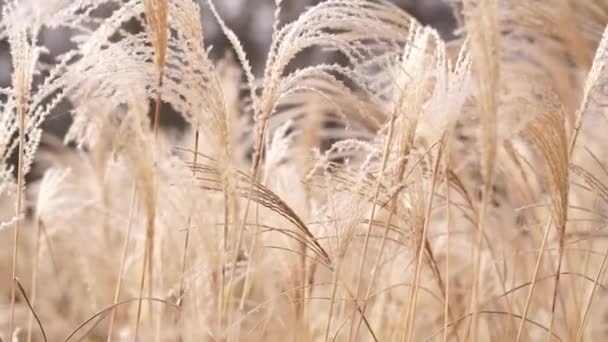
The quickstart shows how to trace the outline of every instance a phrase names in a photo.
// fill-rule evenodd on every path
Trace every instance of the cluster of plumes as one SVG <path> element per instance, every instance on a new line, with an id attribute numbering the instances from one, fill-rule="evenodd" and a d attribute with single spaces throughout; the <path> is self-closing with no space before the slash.
<path id="1" fill-rule="evenodd" d="M 423 26 L 387 1 L 327 0 L 309 9 L 292 23 L 279 23 L 281 0 L 277 0 L 273 38 L 262 77 L 255 78 L 244 49 L 210 0 L 206 5 L 233 46 L 233 56 L 217 62 L 209 58 L 198 6 L 193 0 L 55 1 L 38 8 L 12 2 L 5 7 L 0 24 L 0 38 L 9 38 L 13 63 L 13 86 L 0 90 L 0 214 L 0 335 L 3 341 L 149 340 L 224 341 L 335 341 L 583 340 L 606 338 L 608 299 L 603 279 L 608 258 L 603 229 L 608 223 L 608 160 L 604 150 L 605 106 L 608 7 L 601 1 L 546 1 L 468 0 L 453 5 L 461 25 L 460 38 L 447 44 L 434 29 Z M 73 103 L 73 122 L 64 143 L 51 140 L 52 149 L 39 149 L 42 123 L 61 100 Z M 56 58 L 51 66 L 38 61 L 47 51 L 35 39 L 42 28 L 72 31 L 74 48 Z M 177 140 L 158 129 L 162 101 L 171 104 L 191 125 Z M 295 57 L 312 47 L 343 55 L 343 63 L 290 68 Z M 28 181 L 33 161 L 46 167 L 41 179 Z M 124 28 L 136 21 L 145 30 L 132 34 Z M 112 9 L 108 15 L 99 14 L 100 5 Z"/>

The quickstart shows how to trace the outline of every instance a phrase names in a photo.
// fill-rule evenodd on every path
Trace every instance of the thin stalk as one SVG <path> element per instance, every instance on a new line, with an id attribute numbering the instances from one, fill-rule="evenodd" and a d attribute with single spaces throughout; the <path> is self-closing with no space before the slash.
<path id="1" fill-rule="evenodd" d="M 472 41 L 471 48 L 474 69 L 473 73 L 477 87 L 476 92 L 480 113 L 479 142 L 481 157 L 482 194 L 477 225 L 477 232 L 473 252 L 473 274 L 470 307 L 471 316 L 466 337 L 472 330 L 472 340 L 477 341 L 478 314 L 479 298 L 478 299 L 481 258 L 486 216 L 489 210 L 489 204 L 492 194 L 496 161 L 496 154 L 498 150 L 497 125 L 496 119 L 498 104 L 498 85 L 500 77 L 499 58 L 500 53 L 498 7 L 497 0 L 484 0 L 478 1 L 471 0 L 463 2 L 464 13 L 466 14 L 465 26 Z"/>
<path id="2" fill-rule="evenodd" d="M 257 247 L 260 227 L 259 222 L 259 207 L 256 202 L 255 218 L 256 216 L 255 222 L 252 241 L 248 249 L 248 256 L 247 265 L 245 269 L 245 277 L 243 287 L 243 289 L 240 300 L 239 307 L 240 310 L 244 310 L 246 300 L 250 290 L 251 286 L 251 268 L 255 260 L 255 254 Z"/>
<path id="3" fill-rule="evenodd" d="M 154 216 L 151 212 L 147 213 L 146 226 L 146 233 L 143 263 L 139 283 L 139 298 L 137 308 L 137 314 L 135 334 L 136 341 L 139 335 L 139 331 L 143 302 L 143 295 L 146 278 L 146 273 L 148 276 L 147 278 L 149 283 L 148 290 L 152 294 L 153 279 L 152 264 L 154 241 Z M 151 316 L 152 305 L 150 304 L 150 314 Z"/>
<path id="4" fill-rule="evenodd" d="M 228 225 L 230 220 L 229 207 L 230 204 L 229 201 L 228 193 L 225 188 L 224 193 L 224 223 L 223 227 L 222 248 L 219 267 L 220 273 L 220 286 L 219 290 L 218 311 L 219 312 L 218 319 L 218 331 L 222 331 L 222 324 L 224 312 L 224 301 L 226 282 L 226 276 L 225 267 L 227 258 L 226 257 L 226 253 L 228 249 Z"/>
<path id="5" fill-rule="evenodd" d="M 538 274 L 540 267 L 542 263 L 542 259 L 545 249 L 546 243 L 548 239 L 552 221 L 552 219 L 549 219 L 546 226 L 538 257 L 536 263 L 531 284 L 528 291 L 519 327 L 517 335 L 516 342 L 520 342 L 522 338 L 525 324 L 527 321 L 527 317 L 531 301 L 537 281 Z"/>
<path id="6" fill-rule="evenodd" d="M 578 317 L 577 324 L 578 328 L 576 329 L 576 333 L 573 337 L 573 341 L 579 342 L 583 335 L 587 322 L 589 313 L 595 295 L 593 293 L 601 282 L 600 282 L 602 277 L 600 276 L 603 272 L 604 265 L 608 257 L 608 249 L 607 249 L 602 260 L 599 270 L 592 288 L 589 300 L 581 309 L 582 314 L 583 313 L 582 317 Z M 591 252 L 587 252 L 583 255 L 584 265 L 583 274 L 587 274 L 591 271 L 589 269 L 591 262 Z M 588 248 L 591 250 L 593 247 L 591 243 L 587 243 Z M 580 339 L 578 338 L 580 333 Z"/>
<path id="7" fill-rule="evenodd" d="M 155 342 L 160 342 L 163 329 L 163 324 L 164 322 L 162 318 L 165 311 L 165 307 L 159 305 L 157 313 L 156 320 Z M 164 274 L 163 269 L 163 262 L 162 264 L 163 256 L 163 251 L 162 247 L 154 250 L 156 253 L 152 254 L 153 261 L 156 256 L 156 272 L 160 275 Z M 156 277 L 156 287 L 161 289 L 164 288 L 163 277 Z M 158 236 L 158 241 L 163 241 L 163 233 L 162 230 L 159 234 L 154 237 Z M 153 295 L 152 294 L 152 287 L 149 288 L 149 296 Z M 152 304 L 151 310 L 153 306 Z"/>
<path id="8" fill-rule="evenodd" d="M 153 129 L 154 134 L 155 138 L 159 138 L 158 137 L 160 122 L 162 103 L 162 89 L 163 85 L 164 73 L 163 69 L 160 69 L 158 77 L 157 92 L 155 102 L 155 111 Z"/>
<path id="9" fill-rule="evenodd" d="M 139 337 L 140 324 L 141 320 L 143 302 L 143 298 L 142 296 L 146 277 L 146 269 L 148 265 L 148 260 L 149 256 L 148 255 L 149 251 L 146 247 L 144 253 L 144 258 L 142 268 L 139 281 L 139 292 L 140 296 L 138 300 L 136 318 L 136 325 L 134 335 L 134 341 L 138 341 Z"/>
<path id="10" fill-rule="evenodd" d="M 153 267 L 154 247 L 154 217 L 150 217 L 151 213 L 148 213 L 146 228 L 145 248 L 144 257 L 142 268 L 142 272 L 140 276 L 139 297 L 140 299 L 137 306 L 137 315 L 135 333 L 135 340 L 138 338 L 142 307 L 143 301 L 142 302 L 144 286 L 146 278 L 146 272 L 148 275 L 148 285 L 149 297 L 151 297 L 153 286 Z M 164 68 L 160 67 L 158 70 L 158 75 L 157 90 L 155 102 L 155 113 L 153 125 L 153 130 L 155 141 L 158 145 L 158 139 L 162 101 L 162 90 L 164 74 Z M 157 154 L 155 154 L 155 159 L 157 158 Z M 152 306 L 150 306 L 150 310 L 152 310 Z"/>
<path id="11" fill-rule="evenodd" d="M 492 181 L 490 180 L 485 182 L 479 214 L 475 244 L 473 248 L 473 260 L 474 264 L 473 271 L 473 279 L 471 297 L 471 310 L 472 314 L 467 331 L 467 338 L 472 330 L 473 335 L 472 340 L 477 340 L 477 325 L 479 300 L 478 296 L 479 286 L 479 277 L 481 261 L 481 253 L 483 242 L 485 224 L 484 223 L 487 214 L 489 197 L 491 195 Z"/>
<path id="12" fill-rule="evenodd" d="M 600 286 L 602 278 L 605 273 L 605 267 L 607 263 L 608 257 L 608 248 L 607 248 L 602 260 L 600 267 L 597 273 L 593 287 L 586 304 L 583 313 L 583 317 L 577 332 L 575 341 L 580 342 L 582 341 L 586 325 L 588 322 L 591 306 Z"/>
<path id="13" fill-rule="evenodd" d="M 231 300 L 233 287 L 236 271 L 236 267 L 238 260 L 239 254 L 242 244 L 245 228 L 245 224 L 243 223 L 238 231 L 235 231 L 233 240 L 234 242 L 235 250 L 234 250 L 231 262 L 226 293 L 226 297 L 223 299 L 223 303 L 221 313 L 222 314 L 221 318 L 223 319 L 223 315 L 227 315 L 230 316 L 230 312 L 227 312 L 229 304 Z M 250 206 L 247 204 L 246 209 Z"/>
<path id="14" fill-rule="evenodd" d="M 182 307 L 184 292 L 184 280 L 187 264 L 187 259 L 189 243 L 192 218 L 191 215 L 188 218 L 188 224 L 184 241 L 184 249 L 182 259 L 182 265 L 180 275 L 180 282 L 178 295 L 179 295 L 177 304 L 180 308 Z M 193 159 L 192 161 L 193 165 L 192 169 L 193 177 L 196 177 L 196 171 L 198 155 L 199 135 L 199 128 L 198 125 L 195 132 L 194 143 L 193 141 L 194 146 L 193 151 L 194 149 Z M 178 314 L 176 325 L 179 324 L 181 317 L 181 309 Z"/>
<path id="15" fill-rule="evenodd" d="M 32 308 L 28 320 L 27 342 L 31 342 L 32 338 L 33 329 L 34 311 L 37 297 L 38 283 L 38 274 L 40 254 L 40 249 L 42 234 L 42 223 L 38 214 L 37 213 L 36 225 L 36 229 L 34 255 L 33 267 L 32 271 L 31 298 L 30 300 Z"/>
<path id="16" fill-rule="evenodd" d="M 557 272 L 555 278 L 555 283 L 553 292 L 550 322 L 549 328 L 548 339 L 550 341 L 552 336 L 555 310 L 557 303 L 557 299 L 559 291 L 560 277 L 563 260 L 563 254 L 565 242 L 566 228 L 565 222 L 567 221 L 567 216 L 566 219 L 558 228 L 559 238 L 558 259 Z M 585 106 L 579 111 L 575 126 L 575 129 L 568 145 L 567 156 L 568 160 L 572 160 L 575 146 L 583 119 L 587 104 L 585 101 Z M 567 317 L 566 319 L 566 324 L 568 324 Z"/>
<path id="17" fill-rule="evenodd" d="M 226 297 L 224 300 L 223 308 L 221 312 L 225 313 L 231 300 L 236 269 L 236 265 L 238 260 L 239 252 L 242 246 L 245 229 L 245 226 L 255 191 L 254 192 L 255 183 L 258 177 L 260 164 L 264 146 L 263 142 L 265 141 L 266 137 L 265 133 L 266 129 L 265 119 L 262 128 L 261 136 L 259 137 L 260 141 L 256 144 L 257 146 L 254 154 L 251 175 L 251 177 L 247 199 L 243 215 L 243 220 L 242 224 L 239 224 L 239 228 L 235 233 L 235 248 L 231 262 L 230 275 L 229 274 L 228 287 Z M 257 215 L 256 217 L 256 226 L 257 224 Z"/>
<path id="18" fill-rule="evenodd" d="M 557 299 L 559 291 L 560 278 L 563 259 L 564 243 L 564 238 L 563 230 L 561 230 L 560 235 L 559 245 L 558 252 L 558 259 L 557 272 L 555 278 L 555 282 L 552 300 L 551 312 L 549 329 L 547 337 L 549 342 L 552 340 L 553 333 L 555 310 L 557 303 Z M 565 229 L 565 227 L 562 228 Z"/>
<path id="19" fill-rule="evenodd" d="M 397 118 L 396 111 L 392 116 L 389 126 L 388 135 L 385 143 L 379 176 L 375 188 L 371 211 L 369 217 L 368 224 L 364 241 L 363 251 L 360 262 L 359 271 L 357 274 L 357 281 L 354 294 L 355 296 L 355 304 L 358 306 L 357 302 L 360 290 L 362 276 L 365 263 L 367 256 L 368 248 L 372 227 L 373 218 L 374 218 L 376 210 L 376 204 L 379 198 L 382 179 L 384 173 L 390 156 L 390 150 L 394 136 L 395 124 Z M 353 310 L 350 324 L 349 333 L 347 341 L 351 341 L 357 310 Z M 373 284 L 370 284 L 370 289 Z"/>
<path id="20" fill-rule="evenodd" d="M 380 267 L 380 263 L 384 254 L 384 250 L 386 246 L 388 239 L 388 234 L 390 230 L 390 225 L 396 210 L 397 204 L 397 196 L 391 200 L 391 206 L 389 210 L 389 215 L 385 222 L 384 231 L 382 237 L 380 248 L 378 254 L 375 259 L 370 280 L 362 306 L 361 311 L 365 313 L 373 288 L 374 281 L 377 276 L 378 270 Z M 363 319 L 361 318 L 358 322 L 355 331 L 354 337 L 355 341 L 358 335 Z"/>
<path id="21" fill-rule="evenodd" d="M 446 249 L 445 282 L 445 289 L 444 324 L 444 328 L 443 341 L 446 342 L 448 341 L 448 329 L 450 318 L 449 301 L 450 259 L 450 249 L 451 227 L 452 223 L 451 216 L 451 202 L 449 172 L 448 174 L 449 166 L 449 158 L 445 158 L 445 165 L 444 170 L 445 186 L 446 208 L 447 221 L 446 224 L 447 228 L 446 245 Z"/>
<path id="22" fill-rule="evenodd" d="M 20 103 L 17 107 L 19 124 L 18 160 L 17 189 L 17 194 L 15 214 L 16 219 L 13 240 L 13 250 L 11 282 L 11 298 L 9 324 L 9 333 L 7 336 L 12 336 L 14 327 L 16 296 L 16 283 L 12 280 L 17 279 L 18 256 L 20 237 L 22 214 L 23 191 L 25 186 L 24 153 L 25 145 L 26 114 L 26 110 L 24 102 L 25 100 L 21 98 Z"/>
<path id="23" fill-rule="evenodd" d="M 389 215 L 385 221 L 383 234 L 380 248 L 373 265 L 370 280 L 361 311 L 365 313 L 377 275 L 384 252 L 386 244 L 389 240 L 388 235 L 392 221 L 397 209 L 398 197 L 400 192 L 396 192 L 391 198 L 390 203 Z M 408 163 L 407 158 L 402 158 L 397 173 L 398 184 L 409 177 L 405 173 Z M 357 325 L 354 338 L 356 340 L 363 320 L 362 316 Z M 409 155 L 412 141 L 408 141 L 405 149 L 403 155 Z M 418 164 L 421 159 L 416 160 L 412 166 L 414 168 Z M 426 151 L 425 155 L 435 146 L 434 144 Z"/>
<path id="24" fill-rule="evenodd" d="M 147 297 L 143 298 L 132 298 L 124 300 L 116 304 L 111 305 L 108 307 L 103 308 L 95 313 L 80 324 L 62 341 L 68 342 L 74 338 L 78 333 L 86 327 L 90 327 L 90 323 L 96 320 L 101 317 L 101 318 L 105 317 L 110 310 L 115 307 L 121 306 L 135 302 L 143 301 L 159 303 L 163 304 L 166 306 L 174 308 L 177 310 L 180 310 L 178 306 L 164 299 L 156 298 L 150 298 Z M 87 333 L 79 337 L 82 337 L 78 340 L 81 341 L 86 338 L 86 337 L 91 330 L 89 329 Z"/>
<path id="25" fill-rule="evenodd" d="M 426 244 L 428 244 L 427 237 L 436 185 L 439 171 L 439 167 L 442 157 L 444 149 L 446 135 L 445 132 L 440 141 L 439 148 L 433 168 L 433 173 L 431 181 L 431 186 L 428 200 L 426 208 L 423 228 L 417 252 L 418 253 L 415 268 L 415 272 L 413 286 L 410 292 L 406 317 L 406 324 L 402 341 L 412 341 L 413 328 L 416 311 L 418 292 L 422 267 L 423 258 Z"/>
<path id="26" fill-rule="evenodd" d="M 120 267 L 117 279 L 113 301 L 114 305 L 118 303 L 122 286 L 122 283 L 128 250 L 129 243 L 132 229 L 133 214 L 135 209 L 136 197 L 136 187 L 134 183 L 132 189 L 129 214 L 128 218 L 127 229 L 125 238 L 122 249 Z M 112 342 L 113 331 L 116 317 L 116 307 L 112 307 L 111 314 L 109 325 L 107 342 Z"/>
<path id="27" fill-rule="evenodd" d="M 330 299 L 329 308 L 326 325 L 324 337 L 324 341 L 327 342 L 329 341 L 329 334 L 331 325 L 331 321 L 333 317 L 334 305 L 336 299 L 336 295 L 338 283 L 339 273 L 341 270 L 341 261 L 338 262 L 334 271 L 334 275 L 333 279 Z"/>
<path id="28" fill-rule="evenodd" d="M 576 335 L 576 329 L 570 327 L 571 323 L 575 327 L 580 326 L 581 312 L 581 302 L 582 298 L 578 296 L 572 296 L 568 298 L 570 298 L 572 303 L 574 312 L 571 316 L 574 321 L 568 321 L 566 318 L 565 325 L 566 331 L 570 332 L 569 336 L 570 340 L 574 340 Z M 568 279 L 572 293 L 580 293 L 579 284 L 573 277 Z M 590 253 L 584 253 L 582 257 L 582 261 L 580 264 L 585 266 L 583 266 L 582 274 L 588 274 L 587 270 L 588 264 L 587 259 Z M 564 257 L 565 267 L 568 269 L 572 269 L 572 257 L 567 253 Z M 562 305 L 562 313 L 563 317 L 570 317 L 567 313 L 568 308 L 566 305 Z M 562 295 L 560 298 L 561 302 L 566 302 Z"/>
<path id="29" fill-rule="evenodd" d="M 13 279 L 17 284 L 20 291 L 23 296 L 26 303 L 37 323 L 41 331 L 42 337 L 43 337 L 43 341 L 46 342 L 47 338 L 46 333 L 37 313 L 35 312 L 34 308 L 29 300 L 26 292 L 18 278 Z"/>

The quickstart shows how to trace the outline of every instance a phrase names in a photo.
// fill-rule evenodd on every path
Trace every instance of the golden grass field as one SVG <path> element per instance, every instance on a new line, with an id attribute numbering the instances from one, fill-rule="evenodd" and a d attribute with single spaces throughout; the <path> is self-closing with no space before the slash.
<path id="1" fill-rule="evenodd" d="M 51 0 L 38 2 L 7 1 L 0 22 L 0 39 L 9 41 L 11 60 L 11 86 L 0 89 L 0 338 L 3 342 L 60 341 L 399 341 L 602 341 L 608 338 L 608 296 L 605 276 L 608 256 L 608 80 L 608 2 L 603 0 L 451 0 L 458 27 L 450 42 L 389 2 L 377 0 L 327 0 L 307 9 L 293 22 L 280 22 L 281 7 L 290 0 L 277 0 L 271 45 L 261 74 L 254 73 L 246 49 L 210 0 Z M 212 14 L 232 48 L 222 59 L 210 58 L 199 10 Z M 67 100 L 72 109 L 63 113 L 73 121 L 64 140 L 48 136 L 41 125 Z M 72 48 L 51 58 L 39 39 L 44 29 L 70 31 Z M 312 49 L 341 56 L 335 63 L 294 65 L 295 58 Z M 162 103 L 169 104 L 188 124 L 184 131 L 172 132 L 160 124 L 165 114 Z M 142 26 L 137 33 L 124 28 L 134 23 Z"/>

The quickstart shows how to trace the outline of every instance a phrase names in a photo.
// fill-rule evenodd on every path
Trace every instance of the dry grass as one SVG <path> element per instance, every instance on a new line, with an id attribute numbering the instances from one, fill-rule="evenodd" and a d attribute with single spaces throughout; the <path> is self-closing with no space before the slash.
<path id="1" fill-rule="evenodd" d="M 608 338 L 608 297 L 606 286 L 608 183 L 606 76 L 608 6 L 603 0 L 549 1 L 466 0 L 453 6 L 462 25 L 458 39 L 448 43 L 387 1 L 327 0 L 305 11 L 295 22 L 279 23 L 281 0 L 277 0 L 273 39 L 262 76 L 254 75 L 243 47 L 210 0 L 202 9 L 212 12 L 232 46 L 234 57 L 210 60 L 197 4 L 191 0 L 84 0 L 48 2 L 37 7 L 13 1 L 6 5 L 0 23 L 0 39 L 9 39 L 12 59 L 12 87 L 0 88 L 0 335 L 2 341 L 515 341 L 588 341 Z M 41 148 L 42 123 L 62 100 L 73 104 L 73 124 L 64 141 Z M 39 60 L 49 52 L 36 40 L 43 29 L 70 28 L 74 48 L 56 57 L 51 66 Z M 293 67 L 294 57 L 313 47 L 341 53 L 344 63 Z M 177 139 L 161 128 L 162 102 L 170 103 L 190 124 Z M 35 160 L 44 172 L 40 180 L 28 177 Z M 136 34 L 124 29 L 128 22 L 139 22 L 143 30 Z M 97 14 L 102 5 L 112 9 L 106 17 Z"/>

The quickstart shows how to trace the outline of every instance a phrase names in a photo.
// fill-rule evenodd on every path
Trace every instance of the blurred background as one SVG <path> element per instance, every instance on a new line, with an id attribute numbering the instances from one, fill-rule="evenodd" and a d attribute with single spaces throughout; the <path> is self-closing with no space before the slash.
<path id="1" fill-rule="evenodd" d="M 263 67 L 267 51 L 271 41 L 275 0 L 216 0 L 215 4 L 227 24 L 239 37 L 250 59 L 255 73 L 259 75 Z M 435 27 L 446 39 L 452 37 L 455 21 L 450 7 L 445 0 L 392 0 L 392 2 L 411 14 L 423 23 Z M 207 48 L 212 45 L 211 54 L 212 58 L 219 58 L 231 49 L 227 41 L 206 5 L 207 0 L 199 0 Z M 56 30 L 44 30 L 39 38 L 39 43 L 45 46 L 50 52 L 50 56 L 42 56 L 41 62 L 52 65 L 55 56 L 68 50 L 72 46 L 68 31 Z M 71 105 L 66 101 L 58 106 L 46 120 L 43 126 L 46 132 L 61 137 L 65 134 L 71 122 L 69 113 Z M 282 0 L 281 23 L 293 21 L 308 7 L 322 2 L 322 0 Z M 8 42 L 0 39 L 0 87 L 8 87 L 11 81 L 11 62 Z M 167 104 L 163 109 L 162 124 L 166 126 L 180 127 L 185 124 L 178 114 Z M 294 68 L 301 64 L 313 64 L 325 60 L 327 56 L 314 51 L 306 51 L 295 61 Z M 48 10 L 60 8 L 67 0 L 28 0 L 32 9 L 40 8 L 42 1 Z M 101 7 L 96 15 L 106 16 L 114 10 L 116 6 Z M 135 32 L 142 29 L 140 25 L 134 24 L 128 30 Z M 0 0 L 0 10 L 2 9 L 7 0 Z"/>

